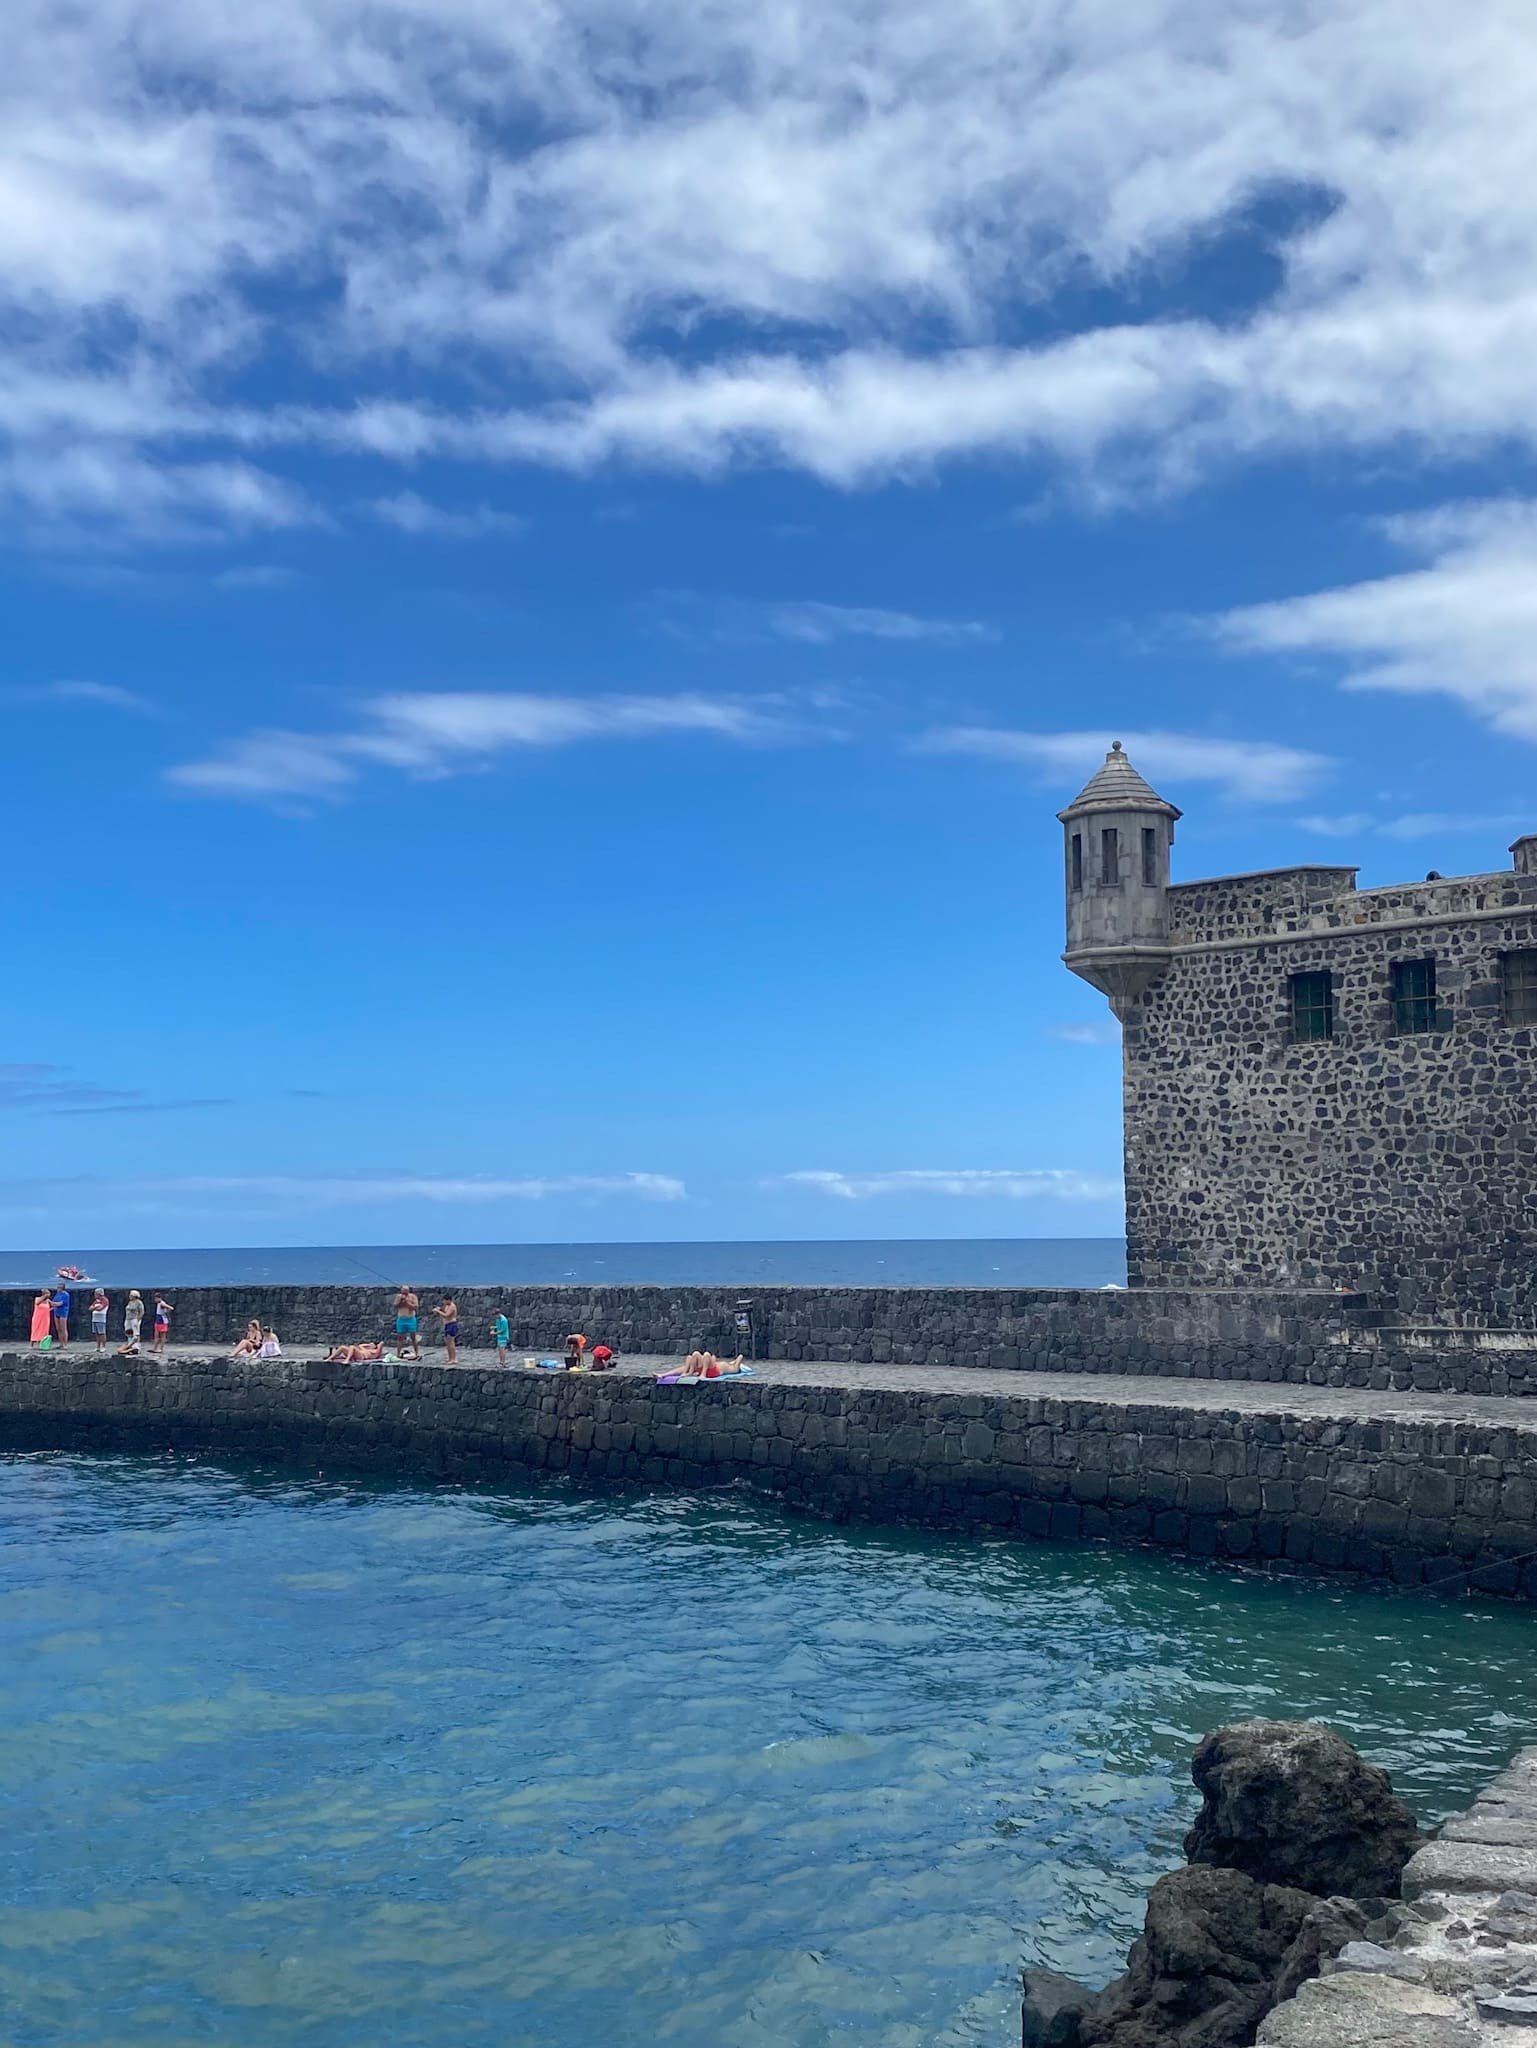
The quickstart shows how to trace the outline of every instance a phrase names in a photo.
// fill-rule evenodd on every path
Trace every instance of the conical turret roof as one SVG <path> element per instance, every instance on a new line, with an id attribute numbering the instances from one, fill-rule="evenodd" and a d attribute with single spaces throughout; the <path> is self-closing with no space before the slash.
<path id="1" fill-rule="evenodd" d="M 1120 740 L 1112 742 L 1103 764 L 1070 805 L 1058 815 L 1063 820 L 1086 811 L 1104 809 L 1155 809 L 1175 819 L 1182 815 L 1178 809 L 1159 796 L 1133 766 L 1124 752 Z"/>

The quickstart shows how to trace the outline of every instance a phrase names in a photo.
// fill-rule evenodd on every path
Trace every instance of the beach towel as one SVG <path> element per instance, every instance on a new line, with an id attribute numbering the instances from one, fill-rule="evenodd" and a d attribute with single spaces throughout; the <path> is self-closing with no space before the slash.
<path id="1" fill-rule="evenodd" d="M 689 1375 L 685 1377 L 680 1369 L 656 1376 L 656 1384 L 713 1384 L 723 1380 L 731 1380 L 754 1375 L 754 1367 L 744 1366 L 734 1371 L 718 1373 L 712 1376 Z"/>

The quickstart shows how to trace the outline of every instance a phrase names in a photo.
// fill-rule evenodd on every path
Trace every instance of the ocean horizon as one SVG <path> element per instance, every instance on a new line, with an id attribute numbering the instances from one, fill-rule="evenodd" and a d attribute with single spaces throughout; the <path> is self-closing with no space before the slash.
<path id="1" fill-rule="evenodd" d="M 1110 1238 L 793 1240 L 547 1244 L 415 1245 L 37 1250 L 0 1253 L 0 1287 L 41 1286 L 63 1264 L 75 1265 L 105 1286 L 179 1286 L 398 1283 L 503 1286 L 581 1284 L 700 1286 L 1098 1287 L 1125 1284 L 1124 1239 Z"/>

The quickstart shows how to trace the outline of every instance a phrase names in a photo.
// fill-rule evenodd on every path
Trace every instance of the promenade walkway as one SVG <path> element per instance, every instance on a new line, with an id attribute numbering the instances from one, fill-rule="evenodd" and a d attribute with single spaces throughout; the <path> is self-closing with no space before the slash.
<path id="1" fill-rule="evenodd" d="M 1537 1431 L 1537 1398 L 1323 1387 L 1296 1384 L 1147 1375 L 1082 1374 L 894 1364 L 772 1360 L 758 1362 L 753 1370 L 758 1381 L 803 1386 L 968 1394 L 1181 1408 L 1214 1413 L 1269 1414 L 1345 1420 L 1458 1421 Z M 650 1377 L 679 1365 L 678 1357 L 623 1356 L 615 1370 L 627 1376 Z M 461 1347 L 458 1370 L 495 1368 L 493 1350 Z M 171 1344 L 164 1355 L 181 1360 L 228 1356 L 203 1346 Z M 290 1362 L 323 1358 L 324 1346 L 284 1346 Z M 79 1362 L 95 1355 L 91 1345 L 76 1343 L 58 1357 Z M 423 1364 L 443 1367 L 442 1348 L 425 1346 Z M 708 1399 L 708 1384 L 699 1390 Z"/>

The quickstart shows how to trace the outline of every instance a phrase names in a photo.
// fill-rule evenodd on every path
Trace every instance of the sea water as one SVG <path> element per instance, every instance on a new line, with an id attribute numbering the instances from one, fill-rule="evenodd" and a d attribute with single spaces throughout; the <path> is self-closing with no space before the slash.
<path id="1" fill-rule="evenodd" d="M 63 1264 L 75 1265 L 108 1286 L 159 1286 L 400 1283 L 505 1286 L 523 1285 L 814 1286 L 1101 1287 L 1125 1282 L 1125 1249 L 1121 1238 L 1094 1239 L 866 1240 L 311 1247 L 10 1252 L 0 1256 L 0 1286 L 40 1286 Z"/>
<path id="2" fill-rule="evenodd" d="M 1532 1614 L 1085 1547 L 993 1543 L 832 1528 L 736 1495 L 588 1494 L 547 1482 L 478 1489 L 369 1482 L 167 1458 L 0 1458 L 0 2036 L 10 2048 L 289 2048 L 642 2048 L 918 2048 L 1017 2041 L 1019 1966 L 1044 1963 L 1099 1982 L 1117 1968 L 1154 1876 L 1177 1863 L 1193 1804 L 1188 1755 L 1201 1732 L 1236 1715 L 1323 1716 L 1379 1761 L 1426 1820 L 1461 1805 L 1531 1733 Z"/>

